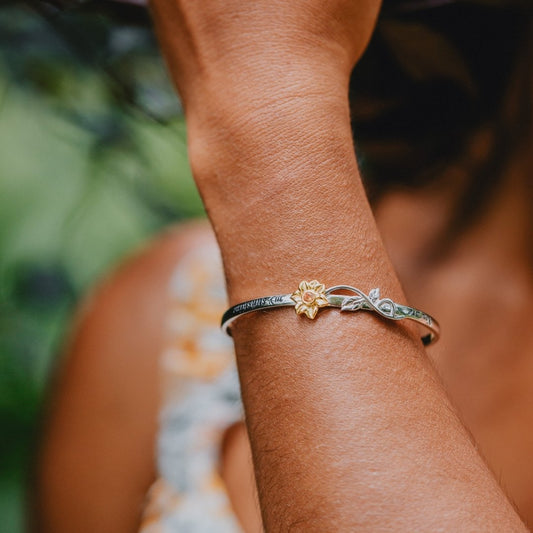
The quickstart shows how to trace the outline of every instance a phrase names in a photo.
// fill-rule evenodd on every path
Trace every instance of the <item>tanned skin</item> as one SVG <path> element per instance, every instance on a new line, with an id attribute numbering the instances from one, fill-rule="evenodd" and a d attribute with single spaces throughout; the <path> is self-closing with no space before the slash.
<path id="1" fill-rule="evenodd" d="M 400 303 L 406 299 L 384 248 L 360 181 L 352 144 L 347 93 L 349 74 L 367 44 L 378 10 L 379 2 L 338 0 L 253 1 L 233 0 L 154 0 L 153 7 L 162 45 L 186 110 L 191 165 L 223 255 L 230 303 L 259 296 L 292 292 L 301 279 L 317 279 L 327 285 L 353 284 L 364 290 L 379 286 L 383 294 Z M 233 330 L 264 526 L 267 531 L 526 531 L 486 465 L 452 407 L 415 331 L 405 324 L 395 324 L 364 313 L 346 316 L 336 312 L 323 312 L 315 322 L 306 321 L 287 309 L 242 317 Z"/>

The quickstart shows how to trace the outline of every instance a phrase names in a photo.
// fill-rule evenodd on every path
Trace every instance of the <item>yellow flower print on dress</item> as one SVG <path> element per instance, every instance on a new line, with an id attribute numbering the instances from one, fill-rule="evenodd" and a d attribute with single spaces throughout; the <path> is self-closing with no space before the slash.
<path id="1" fill-rule="evenodd" d="M 299 284 L 299 288 L 291 295 L 291 299 L 295 302 L 295 310 L 297 314 L 305 314 L 309 319 L 314 319 L 317 313 L 319 308 L 327 306 L 329 303 L 325 291 L 325 285 L 315 280 L 311 281 L 303 281 Z"/>

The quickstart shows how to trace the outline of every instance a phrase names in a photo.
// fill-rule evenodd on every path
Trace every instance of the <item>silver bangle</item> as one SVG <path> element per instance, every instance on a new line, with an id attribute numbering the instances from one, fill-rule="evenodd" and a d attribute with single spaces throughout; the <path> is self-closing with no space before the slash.
<path id="1" fill-rule="evenodd" d="M 303 280 L 296 291 L 291 294 L 279 295 L 258 298 L 240 303 L 228 309 L 223 315 L 221 325 L 223 331 L 231 335 L 228 328 L 241 315 L 256 311 L 279 307 L 293 307 L 298 315 L 302 314 L 311 319 L 315 318 L 320 308 L 333 307 L 338 308 L 342 311 L 357 311 L 362 310 L 373 311 L 385 318 L 393 320 L 399 320 L 408 319 L 414 321 L 428 329 L 429 333 L 421 337 L 423 344 L 428 345 L 437 341 L 440 335 L 440 328 L 438 322 L 431 316 L 417 309 L 393 302 L 390 298 L 380 298 L 380 292 L 379 288 L 372 289 L 367 295 L 355 287 L 339 285 L 326 289 L 324 285 L 315 280 L 308 282 Z M 334 294 L 340 291 L 347 292 L 352 294 Z"/>

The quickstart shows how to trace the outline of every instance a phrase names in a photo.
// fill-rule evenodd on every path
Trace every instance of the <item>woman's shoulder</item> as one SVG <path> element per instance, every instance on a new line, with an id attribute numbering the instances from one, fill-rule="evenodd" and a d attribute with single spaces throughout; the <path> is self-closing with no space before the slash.
<path id="1" fill-rule="evenodd" d="M 198 220 L 169 227 L 123 259 L 103 277 L 86 296 L 79 308 L 76 321 L 87 326 L 96 321 L 106 320 L 112 316 L 114 323 L 121 320 L 142 322 L 144 333 L 147 326 L 154 324 L 157 330 L 162 325 L 161 316 L 169 296 L 169 286 L 177 269 L 190 263 L 190 258 L 200 255 L 209 256 L 218 264 L 218 249 L 213 232 L 206 221 Z"/>
<path id="2" fill-rule="evenodd" d="M 40 454 L 37 504 L 40 521 L 51 531 L 72 531 L 84 522 L 87 530 L 130 531 L 139 520 L 138 511 L 156 474 L 154 462 L 158 414 L 161 407 L 161 356 L 168 348 L 168 325 L 169 313 L 176 300 L 174 285 L 182 278 L 192 279 L 194 257 L 218 257 L 216 241 L 207 223 L 194 221 L 169 228 L 124 260 L 95 286 L 79 307 L 65 350 L 65 357 L 55 382 Z M 56 503 L 63 502 L 72 512 L 64 513 Z M 116 480 L 128 479 L 128 483 L 119 488 Z M 101 487 L 95 493 L 90 487 Z"/>
<path id="3" fill-rule="evenodd" d="M 214 255 L 218 255 L 218 249 L 214 233 L 206 220 L 194 220 L 168 227 L 121 261 L 117 268 L 113 269 L 104 279 L 97 289 L 109 290 L 132 289 L 136 291 L 142 290 L 146 285 L 150 285 L 150 289 L 165 289 L 165 285 L 177 265 L 190 254 L 203 250 Z M 139 285 L 139 275 L 144 282 Z"/>

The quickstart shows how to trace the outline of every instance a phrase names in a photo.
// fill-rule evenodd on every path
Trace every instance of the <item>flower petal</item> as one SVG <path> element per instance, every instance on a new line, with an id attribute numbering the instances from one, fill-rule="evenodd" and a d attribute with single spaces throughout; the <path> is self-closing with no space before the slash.
<path id="1" fill-rule="evenodd" d="M 318 307 L 316 306 L 312 306 L 314 307 L 307 307 L 307 309 L 305 311 L 306 316 L 311 319 L 314 319 L 318 311 Z"/>
<path id="2" fill-rule="evenodd" d="M 305 313 L 308 307 L 302 302 L 300 302 L 295 305 L 295 310 L 297 314 L 300 314 Z"/>
<path id="3" fill-rule="evenodd" d="M 315 302 L 319 307 L 323 307 L 329 305 L 329 302 L 326 296 L 322 295 L 320 295 L 316 298 Z"/>
<path id="4" fill-rule="evenodd" d="M 298 303 L 302 302 L 301 292 L 297 291 L 293 293 L 290 298 L 296 303 Z"/>
<path id="5" fill-rule="evenodd" d="M 321 283 L 318 283 L 315 289 L 318 293 L 324 293 L 326 288 L 325 289 L 325 285 Z"/>

